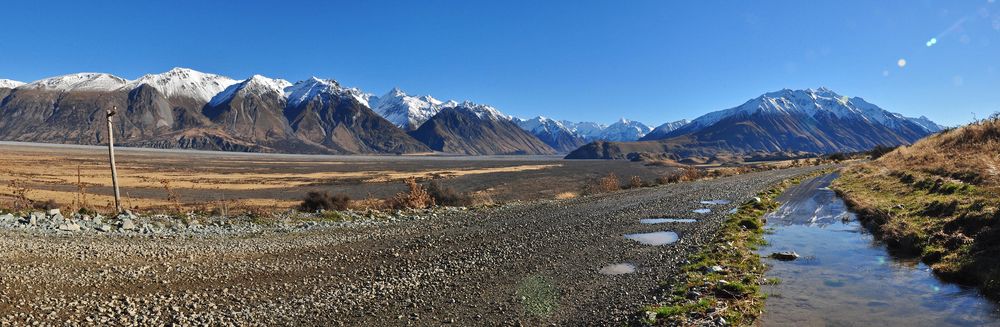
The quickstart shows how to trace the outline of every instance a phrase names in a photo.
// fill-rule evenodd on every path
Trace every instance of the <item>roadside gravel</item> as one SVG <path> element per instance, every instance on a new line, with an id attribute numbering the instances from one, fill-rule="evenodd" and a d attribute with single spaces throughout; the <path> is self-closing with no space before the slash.
<path id="1" fill-rule="evenodd" d="M 653 303 L 661 283 L 673 281 L 683 260 L 709 242 L 720 226 L 727 211 L 785 179 L 823 167 L 806 167 L 747 174 L 717 179 L 638 189 L 561 201 L 545 201 L 480 210 L 443 212 L 434 217 L 285 228 L 252 228 L 239 233 L 148 233 L 40 232 L 19 228 L 0 228 L 0 325 L 16 324 L 85 325 L 215 324 L 222 325 L 337 325 L 360 326 L 401 325 L 622 325 L 644 304 Z M 680 237 L 677 243 L 649 247 L 623 237 L 625 233 L 675 231 Z M 598 272 L 603 266 L 627 262 L 637 267 L 634 273 L 604 276 Z M 696 223 L 640 224 L 639 219 L 655 217 L 696 218 Z M 702 205 L 702 200 L 730 200 L 730 204 Z M 710 214 L 693 213 L 693 209 L 710 208 Z"/>

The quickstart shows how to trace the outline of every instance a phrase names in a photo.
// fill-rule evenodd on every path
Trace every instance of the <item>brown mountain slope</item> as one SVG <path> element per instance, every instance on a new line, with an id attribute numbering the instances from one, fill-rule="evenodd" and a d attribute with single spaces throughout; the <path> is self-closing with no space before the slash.
<path id="1" fill-rule="evenodd" d="M 513 122 L 503 117 L 495 116 L 484 110 L 488 107 L 466 103 L 455 107 L 449 107 L 442 110 L 410 134 L 434 150 L 450 153 L 474 155 L 519 154 L 554 154 L 555 150 L 534 136 L 523 130 Z"/>

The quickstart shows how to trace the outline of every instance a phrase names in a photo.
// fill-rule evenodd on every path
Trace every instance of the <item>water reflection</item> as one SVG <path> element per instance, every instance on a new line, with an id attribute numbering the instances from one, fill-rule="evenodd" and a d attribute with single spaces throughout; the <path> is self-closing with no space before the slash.
<path id="1" fill-rule="evenodd" d="M 626 234 L 625 238 L 633 240 L 646 245 L 663 245 L 676 242 L 679 238 L 675 232 L 669 231 L 659 231 L 661 232 Z"/>

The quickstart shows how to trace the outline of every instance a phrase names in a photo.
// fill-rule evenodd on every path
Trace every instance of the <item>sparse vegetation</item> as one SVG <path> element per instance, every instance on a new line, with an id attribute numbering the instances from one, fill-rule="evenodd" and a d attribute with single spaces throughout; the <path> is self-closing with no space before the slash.
<path id="1" fill-rule="evenodd" d="M 679 326 L 712 324 L 716 322 L 713 317 L 721 317 L 733 326 L 753 326 L 763 308 L 765 295 L 760 293 L 760 285 L 774 282 L 764 278 L 765 266 L 755 251 L 764 243 L 764 215 L 780 206 L 774 199 L 786 188 L 804 179 L 824 173 L 817 172 L 787 181 L 770 190 L 759 194 L 760 201 L 754 200 L 741 204 L 737 212 L 729 216 L 714 242 L 688 260 L 692 263 L 682 267 L 682 280 L 671 288 L 663 303 L 645 308 L 642 316 L 648 324 Z"/>
<path id="2" fill-rule="evenodd" d="M 408 178 L 404 182 L 409 191 L 397 193 L 390 202 L 392 207 L 398 209 L 422 209 L 434 206 L 435 204 L 434 199 L 428 191 L 423 186 L 419 184 L 415 178 Z"/>
<path id="3" fill-rule="evenodd" d="M 473 201 L 472 197 L 470 195 L 458 192 L 452 188 L 443 186 L 441 183 L 436 180 L 432 180 L 427 183 L 426 190 L 433 199 L 435 204 L 446 206 L 468 206 L 472 205 Z"/>

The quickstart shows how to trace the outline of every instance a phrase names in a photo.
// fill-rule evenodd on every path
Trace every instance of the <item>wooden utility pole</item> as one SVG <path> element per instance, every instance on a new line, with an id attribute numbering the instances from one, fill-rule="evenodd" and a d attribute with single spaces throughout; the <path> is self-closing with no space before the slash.
<path id="1" fill-rule="evenodd" d="M 112 172 L 112 178 L 114 193 L 116 214 L 121 213 L 122 211 L 118 183 L 117 174 L 114 151 L 113 123 L 112 118 L 116 113 L 118 107 L 114 106 L 113 109 L 106 111 L 107 115 L 108 139 L 109 159 Z"/>

